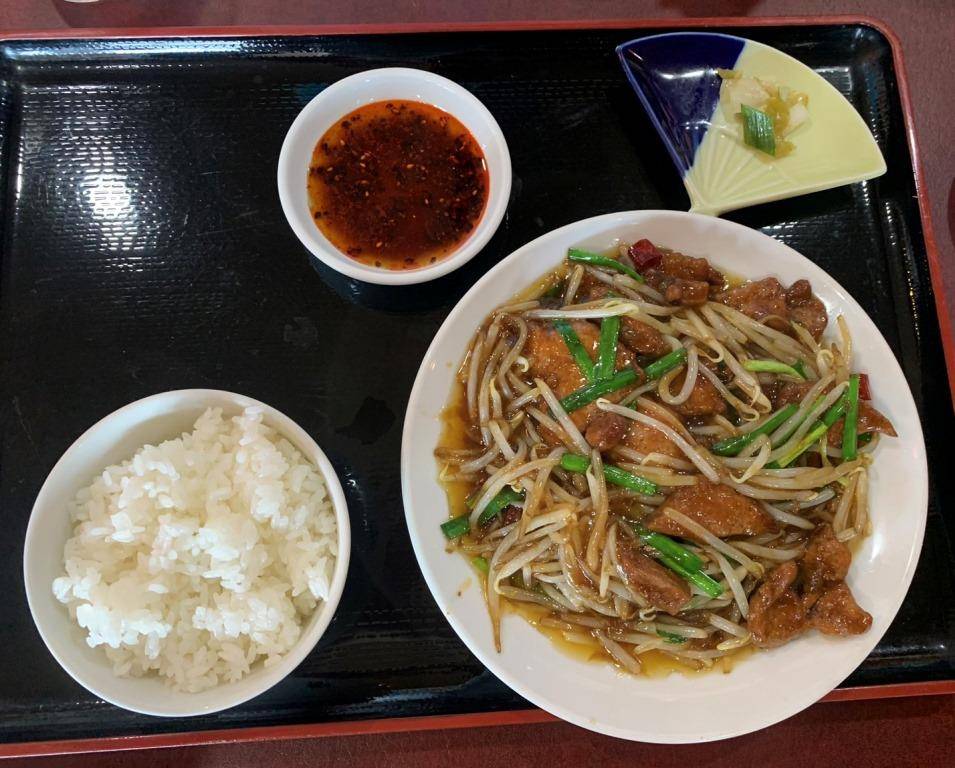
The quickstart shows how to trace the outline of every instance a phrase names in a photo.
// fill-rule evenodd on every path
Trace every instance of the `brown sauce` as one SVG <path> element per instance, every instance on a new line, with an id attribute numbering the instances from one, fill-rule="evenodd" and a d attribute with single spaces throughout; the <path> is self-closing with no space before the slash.
<path id="1" fill-rule="evenodd" d="M 482 150 L 468 130 L 453 116 L 435 107 L 414 101 L 395 100 L 370 103 L 344 116 L 323 135 L 314 148 L 308 174 L 308 193 L 310 210 L 315 223 L 328 240 L 343 253 L 364 264 L 398 270 L 424 267 L 452 253 L 473 231 L 484 212 L 489 190 L 487 166 Z"/>
<path id="2" fill-rule="evenodd" d="M 442 429 L 438 444 L 438 448 L 457 449 L 473 449 L 476 445 L 469 437 L 469 422 L 465 390 L 460 381 L 456 378 L 448 401 L 441 413 Z M 447 496 L 449 509 L 448 518 L 459 516 L 466 511 L 465 501 L 474 489 L 474 483 L 459 480 L 442 480 L 441 483 Z M 445 462 L 439 460 L 438 465 L 439 471 Z"/>
<path id="3" fill-rule="evenodd" d="M 507 601 L 503 603 L 505 610 L 520 616 L 544 635 L 562 653 L 578 661 L 590 662 L 620 666 L 606 651 L 594 637 L 590 643 L 569 641 L 560 629 L 542 624 L 539 621 L 550 613 L 546 608 L 532 604 Z M 695 666 L 691 661 L 682 660 L 663 651 L 651 650 L 640 654 L 641 675 L 652 678 L 665 677 L 673 673 L 694 676 L 713 672 L 724 673 L 730 672 L 738 662 L 756 652 L 752 645 L 744 647 L 716 660 L 712 666 Z"/>

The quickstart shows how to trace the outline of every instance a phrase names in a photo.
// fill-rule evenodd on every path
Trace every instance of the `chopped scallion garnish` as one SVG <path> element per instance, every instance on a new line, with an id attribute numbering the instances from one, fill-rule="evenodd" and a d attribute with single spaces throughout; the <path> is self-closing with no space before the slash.
<path id="1" fill-rule="evenodd" d="M 751 359 L 743 362 L 743 366 L 747 371 L 754 372 L 764 372 L 782 374 L 797 378 L 805 379 L 805 374 L 795 367 L 777 360 L 755 359 Z"/>
<path id="2" fill-rule="evenodd" d="M 740 106 L 743 122 L 743 131 L 744 143 L 771 156 L 776 156 L 776 142 L 775 131 L 772 119 L 766 113 L 744 104 Z"/>
<path id="3" fill-rule="evenodd" d="M 560 401 L 562 406 L 568 413 L 587 405 L 606 394 L 623 388 L 636 382 L 639 378 L 637 372 L 631 368 L 626 368 L 604 379 L 598 379 L 571 393 Z M 669 371 L 685 363 L 687 356 L 686 348 L 680 347 L 649 364 L 643 372 L 647 381 L 651 381 L 659 378 Z"/>
<path id="4" fill-rule="evenodd" d="M 681 347 L 661 357 L 648 365 L 644 370 L 646 376 L 648 381 L 656 380 L 673 369 L 684 364 L 687 358 L 687 353 L 686 348 Z"/>
<path id="5" fill-rule="evenodd" d="M 469 515 L 465 514 L 460 516 L 450 519 L 441 524 L 441 530 L 448 539 L 452 540 L 466 534 L 470 531 Z"/>
<path id="6" fill-rule="evenodd" d="M 614 259 L 579 249 L 573 248 L 568 250 L 568 260 L 579 263 L 584 263 L 624 273 L 639 282 L 644 282 L 644 278 L 640 274 L 630 267 Z"/>
<path id="7" fill-rule="evenodd" d="M 587 405 L 606 394 L 621 389 L 634 383 L 638 377 L 637 372 L 632 368 L 626 368 L 605 379 L 595 381 L 571 393 L 560 401 L 562 407 L 569 413 Z"/>
<path id="8" fill-rule="evenodd" d="M 659 552 L 672 558 L 689 571 L 700 571 L 703 566 L 703 561 L 694 553 L 662 534 L 651 531 L 641 525 L 633 524 L 632 527 L 643 543 L 651 547 Z"/>
<path id="9" fill-rule="evenodd" d="M 769 434 L 773 432 L 795 414 L 798 408 L 795 404 L 788 404 L 778 411 L 761 425 L 747 433 L 724 439 L 714 444 L 711 448 L 711 452 L 721 456 L 736 456 L 759 436 L 765 434 Z"/>
<path id="10" fill-rule="evenodd" d="M 620 329 L 621 321 L 619 316 L 609 316 L 603 318 L 601 322 L 597 361 L 593 371 L 593 378 L 599 380 L 609 378 L 614 372 L 616 360 L 617 344 Z"/>
<path id="11" fill-rule="evenodd" d="M 509 486 L 505 486 L 487 505 L 482 511 L 478 520 L 478 524 L 482 526 L 487 524 L 496 517 L 507 507 L 524 500 L 525 495 L 523 491 L 517 491 Z"/>
<path id="12" fill-rule="evenodd" d="M 661 563 L 675 572 L 685 580 L 696 586 L 703 592 L 712 598 L 720 597 L 723 593 L 723 589 L 718 582 L 714 580 L 702 571 L 691 571 L 687 569 L 679 562 L 673 558 L 667 555 L 661 554 L 658 558 Z"/>
<path id="13" fill-rule="evenodd" d="M 781 469 L 788 466 L 813 445 L 824 437 L 835 422 L 845 414 L 847 403 L 847 397 L 845 391 L 819 420 L 814 424 L 809 431 L 791 452 L 777 460 L 766 465 L 767 469 Z"/>
<path id="14" fill-rule="evenodd" d="M 572 357 L 588 382 L 595 381 L 595 366 L 578 335 L 567 320 L 558 319 L 554 321 L 554 326 L 563 339 Z"/>
<path id="15" fill-rule="evenodd" d="M 853 374 L 849 378 L 846 396 L 846 410 L 843 428 L 842 449 L 842 457 L 844 461 L 851 461 L 857 458 L 858 452 L 858 437 L 857 433 L 859 404 L 860 378 L 858 374 Z"/>
<path id="16" fill-rule="evenodd" d="M 610 464 L 604 464 L 603 469 L 605 478 L 607 482 L 636 492 L 645 495 L 655 495 L 658 490 L 657 485 L 651 481 Z M 585 473 L 589 467 L 591 462 L 589 457 L 577 454 L 565 453 L 561 458 L 560 465 L 564 470 L 580 474 Z"/>

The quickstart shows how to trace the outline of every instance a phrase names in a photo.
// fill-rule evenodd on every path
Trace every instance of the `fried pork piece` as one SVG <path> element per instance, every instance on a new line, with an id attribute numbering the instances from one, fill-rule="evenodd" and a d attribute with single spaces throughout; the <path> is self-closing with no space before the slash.
<path id="1" fill-rule="evenodd" d="M 699 374 L 688 399 L 682 403 L 668 406 L 681 415 L 685 417 L 699 417 L 725 413 L 727 409 L 726 403 L 719 391 L 705 375 Z M 670 392 L 675 393 L 680 391 L 686 379 L 685 370 L 674 378 L 670 385 Z"/>
<path id="2" fill-rule="evenodd" d="M 825 523 L 818 526 L 810 536 L 806 549 L 801 558 L 801 567 L 804 594 L 818 596 L 825 589 L 845 580 L 851 562 L 851 554 L 846 545 L 838 540 L 829 524 Z"/>
<path id="3" fill-rule="evenodd" d="M 714 292 L 725 285 L 725 278 L 719 271 L 712 267 L 705 258 L 696 258 L 675 252 L 660 252 L 656 265 L 643 271 L 646 282 L 662 294 L 668 303 L 686 306 L 698 306 L 704 304 Z"/>
<path id="4" fill-rule="evenodd" d="M 715 299 L 736 309 L 757 321 L 765 321 L 770 327 L 785 333 L 791 332 L 791 321 L 804 326 L 818 341 L 829 320 L 824 306 L 820 300 L 812 294 L 810 283 L 806 280 L 798 280 L 787 290 L 775 277 L 768 277 L 761 280 L 747 282 L 719 294 Z"/>
<path id="5" fill-rule="evenodd" d="M 692 281 L 705 282 L 709 286 L 722 287 L 725 283 L 725 278 L 722 273 L 711 266 L 707 259 L 688 256 L 677 252 L 663 252 L 661 261 L 656 269 L 669 277 Z"/>
<path id="6" fill-rule="evenodd" d="M 621 316 L 620 340 L 631 350 L 639 354 L 659 357 L 668 353 L 670 349 L 662 334 L 656 329 L 647 324 L 629 316 Z M 609 286 L 586 275 L 582 282 L 574 303 L 584 303 L 609 298 L 613 292 Z"/>
<path id="7" fill-rule="evenodd" d="M 616 552 L 620 572 L 622 577 L 630 589 L 644 598 L 654 607 L 675 616 L 691 597 L 690 589 L 686 583 L 670 571 L 643 553 L 631 542 L 618 537 Z"/>
<path id="8" fill-rule="evenodd" d="M 872 616 L 858 605 L 849 588 L 844 582 L 840 582 L 822 593 L 811 609 L 809 616 L 809 625 L 825 634 L 843 636 L 862 634 L 868 630 L 872 623 Z"/>
<path id="9" fill-rule="evenodd" d="M 804 602 L 794 587 L 800 571 L 794 561 L 788 561 L 770 571 L 749 600 L 749 616 L 747 625 L 753 637 L 753 643 L 759 647 L 766 648 L 776 647 L 785 643 L 802 633 L 807 626 L 807 612 Z"/>
<path id="10" fill-rule="evenodd" d="M 701 478 L 694 485 L 682 486 L 667 498 L 664 507 L 670 507 L 690 517 L 716 536 L 721 538 L 745 535 L 752 536 L 778 529 L 774 519 L 754 501 L 724 484 L 711 482 Z M 644 523 L 651 530 L 700 542 L 697 537 L 667 516 L 661 511 L 652 513 Z"/>
<path id="11" fill-rule="evenodd" d="M 594 448 L 602 452 L 607 451 L 621 443 L 627 434 L 631 420 L 617 414 L 598 411 L 588 425 L 584 434 L 586 441 Z"/>
<path id="12" fill-rule="evenodd" d="M 827 326 L 828 316 L 824 305 L 812 292 L 811 285 L 808 280 L 800 279 L 793 283 L 785 293 L 785 300 L 790 320 L 806 328 L 815 339 L 819 339 Z"/>
<path id="13" fill-rule="evenodd" d="M 683 280 L 679 278 L 659 277 L 651 272 L 648 275 L 648 281 L 663 294 L 664 298 L 667 303 L 690 307 L 701 306 L 707 302 L 709 295 L 709 287 L 705 282 Z"/>
<path id="14" fill-rule="evenodd" d="M 780 282 L 775 277 L 768 277 L 761 280 L 747 282 L 719 294 L 717 300 L 736 309 L 758 322 L 771 317 L 770 324 L 778 330 L 784 331 L 788 329 L 788 311 L 785 298 L 785 292 Z"/>
<path id="15" fill-rule="evenodd" d="M 674 458 L 684 459 L 685 455 L 676 444 L 660 431 L 654 428 L 636 421 L 631 421 L 628 432 L 623 440 L 622 445 L 643 454 L 657 453 Z"/>
<path id="16" fill-rule="evenodd" d="M 542 378 L 560 399 L 565 397 L 588 383 L 569 350 L 562 336 L 551 323 L 533 321 L 528 323 L 528 336 L 524 351 L 530 365 L 530 374 L 536 378 Z M 592 444 L 602 450 L 608 450 L 618 443 L 626 433 L 620 422 L 627 422 L 621 417 L 601 411 L 593 403 L 571 412 L 570 417 L 578 428 L 586 434 L 593 425 Z M 595 360 L 599 341 L 599 328 L 593 323 L 577 320 L 570 323 L 588 352 Z M 633 367 L 642 374 L 630 351 L 624 344 L 617 344 L 616 368 Z M 625 388 L 606 395 L 607 399 L 615 401 L 623 397 L 629 390 Z"/>
<path id="17" fill-rule="evenodd" d="M 788 641 L 808 628 L 814 628 L 826 634 L 844 636 L 864 633 L 871 625 L 872 617 L 858 605 L 845 581 L 851 560 L 849 549 L 836 538 L 831 526 L 822 523 L 811 535 L 804 553 L 798 562 L 790 561 L 779 566 L 769 573 L 750 600 L 750 615 L 748 623 L 755 644 L 761 647 L 773 647 Z"/>
<path id="18" fill-rule="evenodd" d="M 660 357 L 671 351 L 669 346 L 660 332 L 654 328 L 630 316 L 622 316 L 620 339 L 625 345 L 638 354 Z"/>
<path id="19" fill-rule="evenodd" d="M 804 398 L 815 382 L 806 382 L 782 382 L 770 389 L 767 389 L 767 393 L 775 410 L 789 404 L 799 404 Z"/>

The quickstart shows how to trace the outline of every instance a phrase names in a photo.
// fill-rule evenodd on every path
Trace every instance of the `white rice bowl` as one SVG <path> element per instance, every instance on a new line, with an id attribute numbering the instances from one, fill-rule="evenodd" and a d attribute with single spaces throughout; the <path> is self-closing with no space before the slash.
<path id="1" fill-rule="evenodd" d="M 63 552 L 64 574 L 52 582 L 53 593 L 84 632 L 88 646 L 103 649 L 117 675 L 127 677 L 158 676 L 180 691 L 197 692 L 243 678 L 259 660 L 267 667 L 279 661 L 297 642 L 309 617 L 329 595 L 339 540 L 334 509 L 321 473 L 287 440 L 263 423 L 262 407 L 250 405 L 239 416 L 224 418 L 220 408 L 208 408 L 189 432 L 176 439 L 140 448 L 130 459 L 109 467 L 78 493 L 68 506 L 75 529 Z"/>

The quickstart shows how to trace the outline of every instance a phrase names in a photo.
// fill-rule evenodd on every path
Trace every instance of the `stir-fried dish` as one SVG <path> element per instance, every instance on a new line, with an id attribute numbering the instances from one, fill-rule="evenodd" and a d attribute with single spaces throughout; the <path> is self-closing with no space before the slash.
<path id="1" fill-rule="evenodd" d="M 840 316 L 831 339 L 824 339 L 828 313 L 805 279 L 786 287 L 773 277 L 734 285 L 705 259 L 686 256 L 642 240 L 609 256 L 571 249 L 561 267 L 529 291 L 493 312 L 471 340 L 447 413 L 447 426 L 436 454 L 451 504 L 451 516 L 441 527 L 452 548 L 464 554 L 485 577 L 487 605 L 499 649 L 504 609 L 516 609 L 551 635 L 588 648 L 630 672 L 641 673 L 651 659 L 666 657 L 692 668 L 709 667 L 749 647 L 772 648 L 813 630 L 830 635 L 856 635 L 868 630 L 872 618 L 855 600 L 845 580 L 851 559 L 850 544 L 868 532 L 868 472 L 880 435 L 896 435 L 890 421 L 871 405 L 868 378 L 852 369 L 852 339 Z"/>

